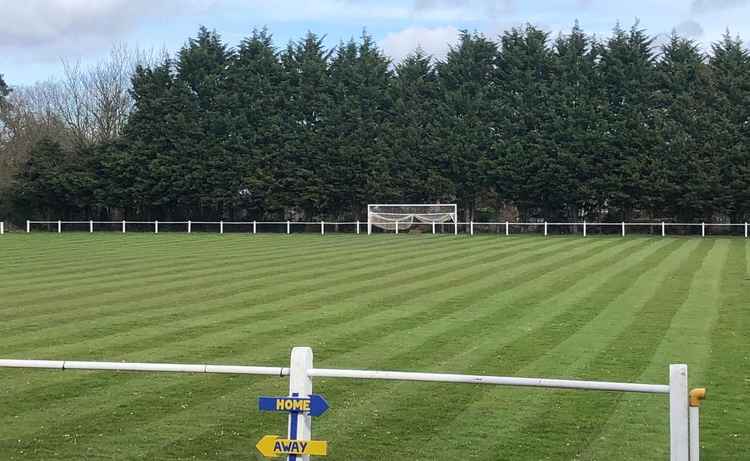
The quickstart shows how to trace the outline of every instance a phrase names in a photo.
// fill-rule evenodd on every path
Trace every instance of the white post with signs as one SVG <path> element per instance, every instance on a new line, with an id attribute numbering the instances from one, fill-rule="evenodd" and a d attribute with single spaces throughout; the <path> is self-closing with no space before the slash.
<path id="1" fill-rule="evenodd" d="M 292 350 L 289 377 L 289 395 L 292 397 L 300 397 L 305 398 L 310 396 L 313 391 L 312 379 L 309 375 L 309 370 L 313 369 L 313 353 L 311 347 L 294 347 Z M 311 439 L 312 433 L 312 417 L 308 414 L 300 412 L 289 414 L 288 429 L 288 435 L 290 440 L 296 440 L 307 441 Z M 304 461 L 309 461 L 309 455 L 289 455 L 290 461 L 297 459 Z"/>

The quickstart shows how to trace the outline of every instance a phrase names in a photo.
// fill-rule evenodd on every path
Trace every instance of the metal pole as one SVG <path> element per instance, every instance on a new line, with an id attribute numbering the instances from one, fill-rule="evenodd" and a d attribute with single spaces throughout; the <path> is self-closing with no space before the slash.
<path id="1" fill-rule="evenodd" d="M 434 219 L 432 222 L 432 234 L 435 235 L 436 231 L 436 225 Z"/>
<path id="2" fill-rule="evenodd" d="M 505 223 L 505 235 L 508 236 L 509 234 L 509 223 L 507 220 Z"/>
<path id="3" fill-rule="evenodd" d="M 29 233 L 30 233 L 30 222 L 28 219 L 26 222 L 26 232 Z"/>
<path id="4" fill-rule="evenodd" d="M 89 223 L 89 227 L 90 233 L 93 233 L 93 220 L 90 220 Z"/>
<path id="5" fill-rule="evenodd" d="M 688 376 L 687 365 L 683 364 L 671 364 L 669 370 L 669 410 L 670 414 L 669 418 L 670 430 L 670 461 L 689 461 L 689 428 L 688 405 Z"/>
<path id="6" fill-rule="evenodd" d="M 690 447 L 689 451 L 690 461 L 699 461 L 700 455 L 700 419 L 699 415 L 700 411 L 700 405 L 706 394 L 706 388 L 698 388 L 690 391 L 689 394 L 689 427 Z"/>
<path id="7" fill-rule="evenodd" d="M 124 219 L 122 222 L 122 233 L 126 233 L 126 222 Z"/>
<path id="8" fill-rule="evenodd" d="M 313 353 L 311 348 L 307 347 L 295 347 L 292 349 L 289 372 L 289 395 L 293 397 L 309 397 L 313 391 L 313 383 L 309 372 L 313 367 Z M 288 438 L 292 440 L 311 440 L 312 434 L 311 415 L 299 412 L 290 412 L 288 419 Z M 296 460 L 309 461 L 309 455 L 289 455 L 287 459 L 291 461 Z"/>
<path id="9" fill-rule="evenodd" d="M 220 222 L 220 234 L 224 234 L 224 223 L 222 219 Z"/>
<path id="10" fill-rule="evenodd" d="M 621 233 L 622 233 L 622 237 L 625 237 L 625 223 L 623 220 L 622 224 Z"/>
<path id="11" fill-rule="evenodd" d="M 0 235 L 4 235 L 4 221 L 0 221 Z"/>
<path id="12" fill-rule="evenodd" d="M 458 233 L 458 226 L 457 217 L 456 215 L 456 220 L 454 222 L 454 235 L 457 235 Z"/>
<path id="13" fill-rule="evenodd" d="M 705 237 L 705 223 L 703 223 L 705 222 L 701 223 L 701 231 L 702 237 Z"/>
<path id="14" fill-rule="evenodd" d="M 400 221 L 396 220 L 395 229 L 395 234 L 398 235 L 399 233 L 399 222 Z"/>
<path id="15" fill-rule="evenodd" d="M 587 225 L 585 219 L 583 222 L 583 237 L 586 237 L 587 235 Z"/>
<path id="16" fill-rule="evenodd" d="M 548 236 L 548 224 L 545 220 L 544 225 L 544 236 Z"/>
<path id="17" fill-rule="evenodd" d="M 57 225 L 57 232 L 60 233 L 61 233 L 61 222 L 62 224 L 61 220 L 58 220 Z"/>
<path id="18" fill-rule="evenodd" d="M 287 220 L 286 225 L 286 233 L 289 234 L 290 234 L 290 222 L 291 221 Z"/>
<path id="19" fill-rule="evenodd" d="M 253 222 L 253 229 L 252 233 L 255 235 L 257 232 L 256 224 L 257 224 L 255 220 Z"/>
<path id="20" fill-rule="evenodd" d="M 474 234 L 474 224 L 473 219 L 470 223 L 470 235 L 473 236 Z"/>
<path id="21" fill-rule="evenodd" d="M 325 234 L 324 227 L 324 221 L 321 220 L 320 225 L 321 235 L 324 235 Z"/>
<path id="22" fill-rule="evenodd" d="M 662 237 L 665 237 L 666 233 L 665 232 L 665 224 L 662 220 L 661 227 L 661 231 Z"/>
<path id="23" fill-rule="evenodd" d="M 689 456 L 689 461 L 699 461 L 700 457 L 699 411 L 699 407 L 691 407 L 689 409 L 689 435 L 690 439 Z"/>
<path id="24" fill-rule="evenodd" d="M 192 221 L 190 220 L 188 220 L 187 226 L 187 230 L 189 234 L 192 232 Z"/>
<path id="25" fill-rule="evenodd" d="M 359 235 L 360 235 L 360 222 L 358 219 L 356 222 L 356 234 Z"/>
<path id="26" fill-rule="evenodd" d="M 155 220 L 154 224 L 155 226 L 155 234 L 158 234 L 159 231 L 158 220 Z"/>
<path id="27" fill-rule="evenodd" d="M 748 238 L 748 225 L 747 221 L 744 225 L 744 237 L 747 238 Z"/>

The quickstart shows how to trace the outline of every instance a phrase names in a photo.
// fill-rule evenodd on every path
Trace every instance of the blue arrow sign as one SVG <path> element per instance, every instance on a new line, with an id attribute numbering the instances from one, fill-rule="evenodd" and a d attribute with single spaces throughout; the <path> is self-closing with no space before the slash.
<path id="1" fill-rule="evenodd" d="M 311 394 L 309 398 L 293 397 L 267 397 L 263 396 L 258 398 L 259 410 L 264 411 L 279 411 L 301 413 L 309 413 L 310 416 L 321 416 L 329 407 L 327 402 L 322 395 Z"/>

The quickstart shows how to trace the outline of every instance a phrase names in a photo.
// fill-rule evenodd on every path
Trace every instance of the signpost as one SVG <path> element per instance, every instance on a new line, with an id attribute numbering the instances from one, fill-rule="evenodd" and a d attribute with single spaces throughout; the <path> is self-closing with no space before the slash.
<path id="1" fill-rule="evenodd" d="M 283 439 L 276 435 L 266 435 L 257 443 L 256 447 L 263 456 L 271 458 L 278 457 L 284 455 L 300 455 L 327 456 L 327 441 L 299 440 Z"/>
<path id="2" fill-rule="evenodd" d="M 309 398 L 293 397 L 259 397 L 259 411 L 282 411 L 306 413 L 314 417 L 322 415 L 328 408 L 328 403 L 321 395 L 313 394 Z"/>
<path id="3" fill-rule="evenodd" d="M 255 446 L 263 456 L 270 457 L 287 456 L 287 461 L 309 461 L 311 456 L 327 456 L 327 441 L 312 441 L 312 417 L 321 416 L 328 408 L 328 403 L 323 397 L 312 393 L 312 380 L 308 372 L 312 367 L 313 356 L 312 351 L 309 347 L 298 347 L 293 349 L 289 369 L 289 395 L 278 397 L 259 397 L 258 401 L 259 411 L 288 412 L 288 428 L 287 437 L 283 439 L 274 435 L 265 435 Z"/>

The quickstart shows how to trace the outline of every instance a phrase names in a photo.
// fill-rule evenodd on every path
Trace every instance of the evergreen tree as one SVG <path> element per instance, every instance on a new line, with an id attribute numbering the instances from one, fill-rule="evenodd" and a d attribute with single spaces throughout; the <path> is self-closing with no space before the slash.
<path id="1" fill-rule="evenodd" d="M 284 209 L 286 196 L 278 187 L 290 172 L 283 169 L 284 161 L 283 157 L 285 86 L 283 70 L 271 37 L 267 30 L 253 30 L 252 35 L 242 41 L 236 55 L 229 68 L 223 93 L 230 111 L 231 121 L 230 135 L 225 148 L 236 155 L 234 168 L 243 173 L 239 187 L 242 212 L 249 216 L 261 216 L 268 212 L 272 215 Z"/>
<path id="2" fill-rule="evenodd" d="M 408 203 L 448 203 L 456 194 L 451 180 L 446 176 L 449 170 L 447 159 L 441 152 L 443 148 L 440 127 L 446 112 L 437 75 L 430 58 L 423 53 L 419 48 L 397 65 L 395 74 L 391 87 L 391 95 L 394 106 L 393 113 L 387 122 L 386 137 L 391 154 L 390 173 L 393 183 L 391 194 L 384 196 L 382 200 L 402 200 Z"/>
<path id="3" fill-rule="evenodd" d="M 495 157 L 496 129 L 493 125 L 494 116 L 498 110 L 495 93 L 497 45 L 481 34 L 461 31 L 458 45 L 451 48 L 445 60 L 436 65 L 447 115 L 441 124 L 441 137 L 443 144 L 440 154 L 447 167 L 447 174 L 452 180 L 459 207 L 465 211 L 467 220 L 472 219 L 482 194 L 492 187 L 490 171 L 491 160 Z"/>
<path id="4" fill-rule="evenodd" d="M 497 181 L 503 186 L 523 215 L 550 218 L 557 217 L 557 213 L 564 213 L 566 206 L 565 200 L 570 191 L 565 187 L 569 183 L 568 174 L 558 157 L 560 153 L 551 130 L 553 121 L 552 86 L 554 68 L 554 56 L 548 45 L 548 37 L 546 33 L 532 26 L 521 29 L 513 29 L 505 33 L 501 39 L 502 47 L 499 56 L 497 85 L 501 92 L 501 104 L 503 111 L 499 114 L 501 141 L 499 145 L 501 174 Z"/>
<path id="5" fill-rule="evenodd" d="M 388 195 L 387 191 L 390 187 L 389 167 L 390 155 L 385 135 L 386 123 L 392 112 L 392 104 L 388 90 L 390 81 L 389 61 L 377 47 L 371 36 L 364 33 L 359 44 L 352 40 L 339 46 L 330 66 L 331 103 L 325 123 L 326 138 L 330 141 L 330 153 L 327 159 L 325 182 L 330 189 L 329 198 L 325 212 L 331 217 L 360 218 L 368 202 L 378 201 Z"/>
<path id="6" fill-rule="evenodd" d="M 718 158 L 716 149 L 717 125 L 710 121 L 722 116 L 715 107 L 716 96 L 711 75 L 697 44 L 673 34 L 668 43 L 663 46 L 661 59 L 657 66 L 657 90 L 655 99 L 660 119 L 661 141 L 655 155 L 656 166 L 647 177 L 653 187 L 650 195 L 654 197 L 654 205 L 663 215 L 673 217 L 680 221 L 699 220 L 709 220 L 720 208 L 724 201 L 721 195 Z"/>
<path id="7" fill-rule="evenodd" d="M 648 195 L 647 173 L 655 167 L 654 155 L 658 142 L 653 109 L 655 76 L 654 57 L 651 47 L 652 41 L 636 23 L 628 33 L 618 26 L 601 51 L 601 59 L 598 67 L 601 74 L 602 86 L 607 95 L 607 113 L 603 151 L 595 160 L 592 182 L 593 189 L 608 212 L 619 219 L 629 220 L 640 210 L 648 212 L 653 205 L 654 197 Z"/>
<path id="8" fill-rule="evenodd" d="M 239 200 L 243 173 L 237 169 L 238 160 L 236 151 L 227 148 L 226 144 L 230 134 L 231 119 L 230 109 L 233 96 L 225 93 L 226 70 L 233 56 L 216 32 L 201 27 L 196 38 L 191 38 L 179 52 L 176 67 L 175 83 L 184 104 L 182 112 L 183 119 L 182 136 L 190 143 L 181 145 L 178 153 L 181 163 L 187 167 L 184 192 L 186 196 L 182 213 L 208 217 L 230 217 Z"/>
<path id="9" fill-rule="evenodd" d="M 733 221 L 740 222 L 750 219 L 750 134 L 750 55 L 739 38 L 732 38 L 727 32 L 721 41 L 712 46 L 713 54 L 710 60 L 710 64 L 714 77 L 719 97 L 719 104 L 717 112 L 717 120 L 721 128 L 717 136 L 720 174 L 720 180 L 723 187 L 723 196 L 727 198 L 728 203 L 727 212 Z"/>
<path id="10" fill-rule="evenodd" d="M 282 118 L 283 146 L 279 162 L 281 175 L 277 179 L 278 190 L 277 201 L 285 207 L 287 215 L 299 211 L 307 220 L 321 216 L 321 211 L 329 208 L 328 202 L 333 192 L 333 187 L 324 180 L 333 175 L 328 172 L 330 142 L 324 129 L 331 103 L 331 92 L 328 66 L 331 53 L 323 47 L 323 38 L 309 32 L 302 40 L 290 43 L 282 54 L 281 59 L 285 84 L 282 91 L 285 95 L 284 112 Z"/>

